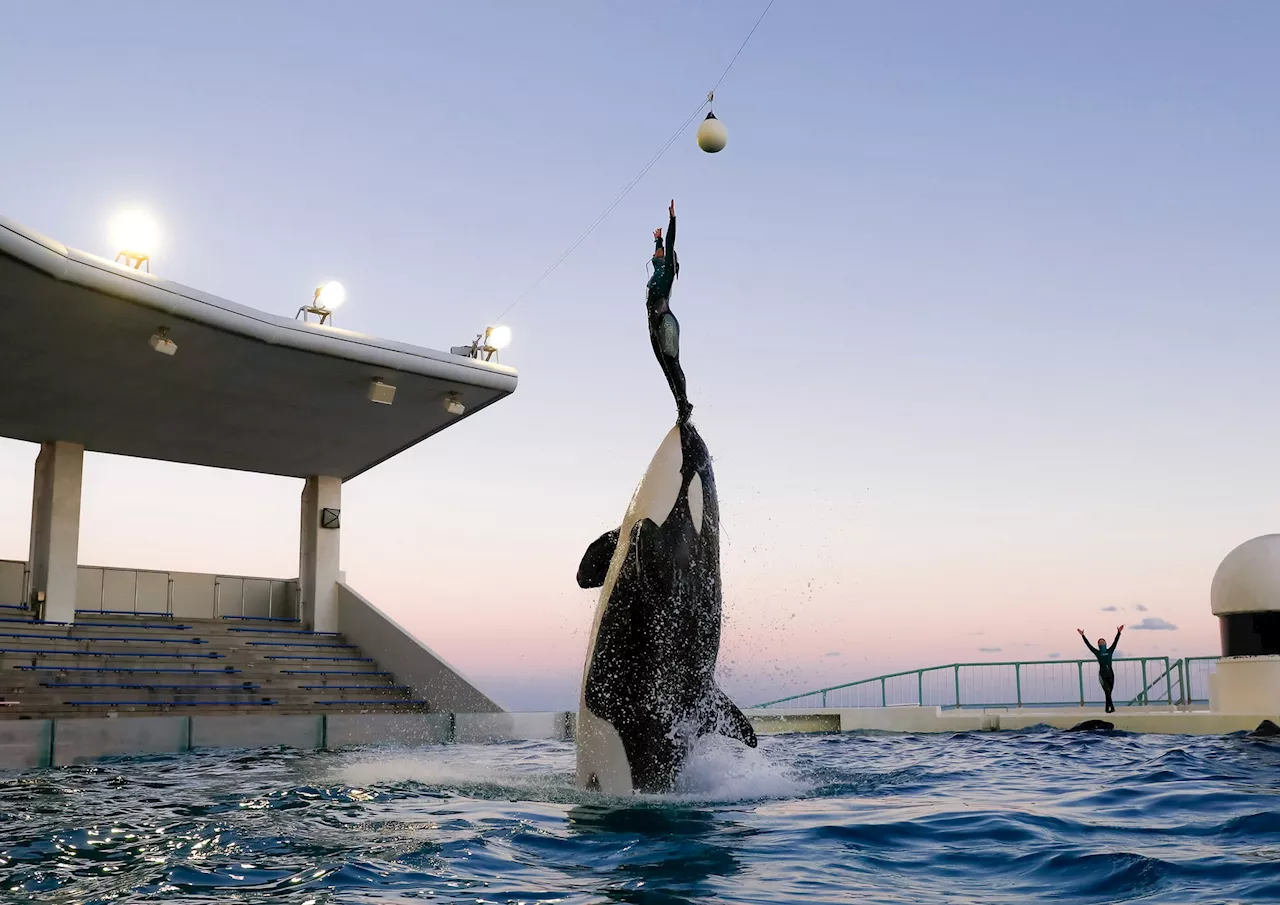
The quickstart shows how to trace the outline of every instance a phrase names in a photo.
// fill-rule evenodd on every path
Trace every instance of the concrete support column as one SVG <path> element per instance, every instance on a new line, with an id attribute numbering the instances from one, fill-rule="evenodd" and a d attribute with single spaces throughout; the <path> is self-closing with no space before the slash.
<path id="1" fill-rule="evenodd" d="M 43 443 L 35 465 L 29 556 L 30 581 L 28 603 L 44 598 L 39 614 L 42 619 L 63 622 L 74 622 L 77 600 L 78 548 L 84 447 L 78 444 L 59 441 Z"/>
<path id="2" fill-rule="evenodd" d="M 339 574 L 341 480 L 335 477 L 315 476 L 306 480 L 301 499 L 301 521 L 299 579 L 302 604 L 301 620 L 315 631 L 338 632 L 338 600 L 337 585 Z"/>

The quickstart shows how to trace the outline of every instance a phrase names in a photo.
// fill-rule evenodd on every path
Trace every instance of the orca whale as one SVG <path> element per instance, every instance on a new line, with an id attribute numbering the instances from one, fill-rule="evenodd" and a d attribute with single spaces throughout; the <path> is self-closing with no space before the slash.
<path id="1" fill-rule="evenodd" d="M 719 509 L 709 451 L 693 424 L 683 420 L 671 429 L 661 443 L 632 498 L 620 528 L 605 533 L 586 549 L 576 577 L 581 588 L 602 587 L 585 662 L 576 736 L 578 786 L 611 794 L 670 791 L 691 747 L 698 737 L 715 732 L 756 747 L 757 740 L 749 721 L 717 685 L 714 676 L 721 635 L 722 590 L 719 563 Z"/>
<path id="2" fill-rule="evenodd" d="M 1074 725 L 1065 731 L 1074 732 L 1114 731 L 1114 724 L 1108 721 L 1096 719 L 1090 719 Z"/>
<path id="3" fill-rule="evenodd" d="M 716 684 L 714 676 L 721 631 L 722 594 L 719 561 L 719 511 L 710 453 L 690 419 L 691 410 L 679 361 L 679 327 L 668 303 L 678 265 L 675 250 L 676 217 L 672 200 L 666 247 L 655 230 L 654 277 L 647 285 L 646 306 L 651 344 L 677 406 L 678 422 L 665 436 L 633 495 L 621 524 L 589 545 L 578 567 L 577 582 L 583 588 L 601 588 L 585 661 L 576 735 L 578 785 L 610 794 L 670 791 L 695 740 L 716 732 L 755 747 L 758 741 L 748 720 Z"/>

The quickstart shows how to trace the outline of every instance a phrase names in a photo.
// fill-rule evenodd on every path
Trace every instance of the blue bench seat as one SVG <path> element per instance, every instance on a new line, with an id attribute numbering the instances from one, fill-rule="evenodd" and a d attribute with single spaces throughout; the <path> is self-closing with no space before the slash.
<path id="1" fill-rule="evenodd" d="M 116 657 L 123 658 L 210 659 L 221 658 L 225 656 L 215 651 L 205 653 L 182 653 L 178 652 L 168 653 L 65 650 L 57 650 L 10 648 L 0 647 L 0 656 L 11 654 L 28 654 L 42 656 Z"/>
<path id="2" fill-rule="evenodd" d="M 244 692 L 257 692 L 260 688 L 259 684 L 243 683 L 238 685 L 196 684 L 187 685 L 179 684 L 145 684 L 123 683 L 70 683 L 44 682 L 40 685 L 49 688 L 105 688 L 124 689 L 173 690 L 191 691 L 196 690 L 210 690 Z"/>
<path id="3" fill-rule="evenodd" d="M 196 674 L 207 674 L 228 675 L 241 673 L 240 669 L 229 667 L 213 669 L 179 669 L 115 667 L 96 667 L 45 665 L 27 665 L 23 664 L 12 668 L 27 671 L 89 672 L 96 673 L 137 675 L 170 674 L 189 675 Z"/>
<path id="4" fill-rule="evenodd" d="M 311 685 L 307 686 L 300 686 L 300 690 L 339 691 L 384 691 L 390 693 L 406 693 L 410 690 L 408 686 L 392 685 L 385 686 L 375 685 L 350 685 L 320 686 Z"/>
<path id="5" fill-rule="evenodd" d="M 269 622 L 300 623 L 301 619 L 285 617 L 269 617 L 236 615 L 223 615 L 219 618 L 230 620 L 263 621 Z"/>
<path id="6" fill-rule="evenodd" d="M 335 675 L 381 677 L 392 678 L 392 673 L 384 671 L 376 672 L 353 670 L 340 670 L 318 669 L 313 670 L 301 669 L 302 670 L 295 669 L 293 670 L 282 670 L 281 672 L 286 675 Z"/>
<path id="7" fill-rule="evenodd" d="M 407 700 L 399 699 L 387 700 L 384 699 L 380 700 L 340 701 L 312 701 L 314 705 L 328 706 L 332 705 L 347 706 L 397 705 L 425 706 L 429 703 L 424 700 Z"/>
<path id="8" fill-rule="evenodd" d="M 341 632 L 325 632 L 302 629 L 255 627 L 234 626 L 228 629 L 229 632 L 246 633 L 289 634 L 315 636 L 326 636 L 337 637 L 341 636 Z"/>
<path id="9" fill-rule="evenodd" d="M 318 642 L 292 642 L 270 641 L 247 641 L 243 643 L 247 646 L 260 647 L 283 648 L 287 649 L 296 648 L 329 649 L 353 649 L 356 645 Z"/>
<path id="10" fill-rule="evenodd" d="M 110 628 L 180 630 L 190 630 L 193 626 L 182 624 L 156 624 L 129 622 L 88 622 L 72 623 L 13 617 L 0 617 L 0 623 L 7 623 L 31 626 L 50 626 L 76 628 Z"/>
<path id="11" fill-rule="evenodd" d="M 77 609 L 75 615 L 85 615 L 90 616 L 99 615 L 156 617 L 154 618 L 170 619 L 174 618 L 172 613 L 157 611 L 132 611 Z"/>
<path id="12" fill-rule="evenodd" d="M 235 702 L 213 701 L 68 701 L 63 703 L 69 706 L 104 707 L 165 707 L 176 706 L 193 707 L 206 706 L 210 707 L 241 706 L 274 706 L 279 703 L 273 699 L 262 701 L 241 701 Z"/>
<path id="13" fill-rule="evenodd" d="M 0 632 L 0 638 L 60 640 L 87 642 L 98 642 L 102 641 L 155 644 L 192 644 L 196 645 L 210 643 L 205 640 L 197 638 L 160 638 L 114 637 L 88 637 L 69 635 L 50 635 L 34 633 L 10 632 Z"/>
<path id="14" fill-rule="evenodd" d="M 79 636 L 73 634 L 66 636 L 69 640 L 73 640 L 93 642 L 121 642 L 151 644 L 182 644 L 201 645 L 210 643 L 206 639 L 198 638 L 131 637 L 103 636 Z"/>
<path id="15" fill-rule="evenodd" d="M 339 662 L 360 662 L 373 663 L 374 659 L 366 657 L 339 657 L 317 656 L 293 655 L 269 655 L 264 658 L 270 660 L 279 660 L 283 661 L 288 660 Z"/>
<path id="16" fill-rule="evenodd" d="M 192 630 L 192 625 L 182 624 L 150 623 L 124 622 L 103 622 L 93 621 L 89 622 L 70 623 L 71 626 L 81 628 L 122 628 L 144 630 L 150 629 L 171 631 L 176 630 Z M 63 624 L 61 623 L 45 623 L 49 624 Z"/>

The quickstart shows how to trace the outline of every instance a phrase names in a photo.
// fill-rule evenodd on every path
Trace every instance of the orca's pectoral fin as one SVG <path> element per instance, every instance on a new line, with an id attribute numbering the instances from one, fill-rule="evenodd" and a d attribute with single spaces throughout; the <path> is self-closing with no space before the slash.
<path id="1" fill-rule="evenodd" d="M 619 539 L 620 529 L 613 529 L 597 538 L 587 549 L 580 563 L 577 574 L 577 582 L 581 588 L 597 588 L 603 586 L 612 559 Z"/>
<path id="2" fill-rule="evenodd" d="M 754 749 L 758 744 L 755 732 L 748 719 L 731 699 L 717 686 L 713 685 L 702 727 L 702 734 L 716 733 L 741 742 Z"/>

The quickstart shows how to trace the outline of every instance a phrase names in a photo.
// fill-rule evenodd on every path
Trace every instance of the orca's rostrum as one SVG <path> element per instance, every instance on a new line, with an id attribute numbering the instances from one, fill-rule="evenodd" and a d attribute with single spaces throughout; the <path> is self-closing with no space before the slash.
<path id="1" fill-rule="evenodd" d="M 674 252 L 675 214 L 671 206 L 667 249 L 663 249 L 661 231 L 655 232 L 654 274 L 648 288 L 649 329 L 654 350 L 675 398 L 679 419 L 661 443 L 632 498 L 620 527 L 604 534 L 587 548 L 576 577 L 581 588 L 602 587 L 587 652 L 577 726 L 577 784 L 612 794 L 670 791 L 695 740 L 715 732 L 756 747 L 756 737 L 748 720 L 716 684 L 714 676 L 721 635 L 722 590 L 719 563 L 719 510 L 709 451 L 689 419 L 690 411 L 679 361 L 679 327 L 667 304 L 678 266 Z"/>

